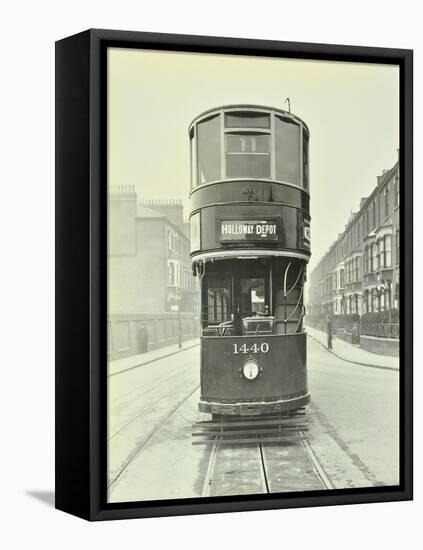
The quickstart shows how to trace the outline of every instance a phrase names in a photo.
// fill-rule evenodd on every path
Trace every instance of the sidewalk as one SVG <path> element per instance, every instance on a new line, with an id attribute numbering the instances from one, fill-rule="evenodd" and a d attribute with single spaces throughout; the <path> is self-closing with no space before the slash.
<path id="1" fill-rule="evenodd" d="M 127 357 L 108 362 L 108 376 L 112 376 L 127 370 L 130 370 L 138 367 L 175 354 L 180 353 L 199 345 L 199 338 L 192 339 L 182 342 L 182 348 L 178 349 L 178 343 L 156 349 L 148 352 Z"/>
<path id="2" fill-rule="evenodd" d="M 328 351 L 343 360 L 356 364 L 391 370 L 399 370 L 399 357 L 395 357 L 376 354 L 366 351 L 339 338 L 334 338 L 332 342 L 333 349 Z M 306 331 L 310 337 L 317 341 L 327 350 L 327 337 L 326 333 L 311 327 L 307 326 Z"/>

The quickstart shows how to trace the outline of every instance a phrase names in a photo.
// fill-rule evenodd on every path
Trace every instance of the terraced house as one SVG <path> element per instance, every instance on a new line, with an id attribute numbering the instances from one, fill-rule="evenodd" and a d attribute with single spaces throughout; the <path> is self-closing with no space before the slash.
<path id="1" fill-rule="evenodd" d="M 308 315 L 310 324 L 322 322 L 328 314 L 337 321 L 338 332 L 343 337 L 349 340 L 349 331 L 353 332 L 352 325 L 355 324 L 355 334 L 361 345 L 372 351 L 393 354 L 398 353 L 398 321 L 400 277 L 399 267 L 400 261 L 400 231 L 399 218 L 400 194 L 399 161 L 394 166 L 377 177 L 377 184 L 370 196 L 361 199 L 359 210 L 352 214 L 344 230 L 335 241 L 310 275 Z"/>

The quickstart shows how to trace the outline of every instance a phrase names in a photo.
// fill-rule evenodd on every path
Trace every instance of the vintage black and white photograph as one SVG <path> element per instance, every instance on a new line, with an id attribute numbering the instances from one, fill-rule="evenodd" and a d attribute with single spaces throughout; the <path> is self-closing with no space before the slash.
<path id="1" fill-rule="evenodd" d="M 400 480 L 399 326 L 400 298 L 400 89 L 398 65 L 181 52 L 110 47 L 107 52 L 107 286 L 107 503 L 118 503 L 399 486 Z"/>

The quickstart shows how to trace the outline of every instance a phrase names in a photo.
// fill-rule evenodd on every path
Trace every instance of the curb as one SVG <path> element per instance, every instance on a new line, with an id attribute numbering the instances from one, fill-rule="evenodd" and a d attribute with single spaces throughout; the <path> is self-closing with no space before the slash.
<path id="1" fill-rule="evenodd" d="M 347 359 L 338 354 L 332 350 L 330 350 L 323 344 L 309 333 L 306 334 L 311 337 L 314 341 L 321 345 L 326 351 L 332 354 L 338 358 L 344 361 L 349 363 L 367 367 L 398 372 L 399 374 L 399 369 L 392 367 L 378 365 L 366 363 L 364 363 Z"/>
<path id="2" fill-rule="evenodd" d="M 123 373 L 133 370 L 140 367 L 157 361 L 171 356 L 191 349 L 199 345 L 201 343 L 197 343 L 192 345 L 181 349 L 178 349 L 172 352 L 154 358 L 123 369 L 108 375 L 108 377 L 112 377 L 117 375 Z"/>

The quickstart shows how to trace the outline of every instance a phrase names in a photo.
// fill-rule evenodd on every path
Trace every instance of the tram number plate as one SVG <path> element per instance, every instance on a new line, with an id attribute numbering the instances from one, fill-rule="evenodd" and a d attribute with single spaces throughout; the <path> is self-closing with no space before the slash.
<path id="1" fill-rule="evenodd" d="M 234 354 L 238 354 L 243 353 L 241 354 L 256 353 L 268 353 L 270 348 L 269 349 L 269 344 L 265 342 L 264 342 L 260 344 L 255 343 L 250 346 L 247 346 L 247 344 L 239 345 L 235 343 L 233 345 L 233 352 Z"/>

